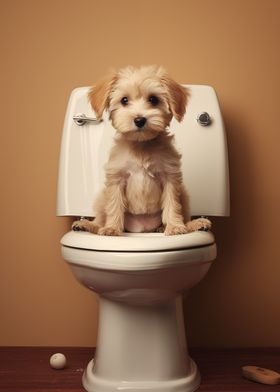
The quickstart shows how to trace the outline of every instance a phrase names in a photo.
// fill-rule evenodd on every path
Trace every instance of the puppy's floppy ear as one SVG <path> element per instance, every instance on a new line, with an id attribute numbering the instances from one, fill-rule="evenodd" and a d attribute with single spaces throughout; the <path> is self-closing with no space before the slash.
<path id="1" fill-rule="evenodd" d="M 117 80 L 117 74 L 112 72 L 112 73 L 103 78 L 103 79 L 90 89 L 89 93 L 88 94 L 89 101 L 98 119 L 101 119 L 103 113 L 106 108 L 108 108 L 109 104 L 109 96 L 114 84 Z"/>
<path id="2" fill-rule="evenodd" d="M 186 106 L 188 98 L 189 92 L 188 94 L 188 90 L 172 79 L 166 74 L 164 74 L 161 78 L 161 82 L 164 84 L 167 89 L 167 96 L 169 103 L 171 111 L 173 115 L 177 121 L 181 122 L 185 114 L 186 110 Z"/>

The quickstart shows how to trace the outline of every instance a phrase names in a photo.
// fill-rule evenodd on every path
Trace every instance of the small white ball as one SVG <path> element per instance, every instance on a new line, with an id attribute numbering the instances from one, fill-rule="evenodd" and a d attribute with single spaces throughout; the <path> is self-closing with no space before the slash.
<path id="1" fill-rule="evenodd" d="M 65 368 L 66 364 L 66 358 L 64 354 L 60 353 L 54 353 L 50 358 L 50 366 L 55 369 L 61 369 Z"/>

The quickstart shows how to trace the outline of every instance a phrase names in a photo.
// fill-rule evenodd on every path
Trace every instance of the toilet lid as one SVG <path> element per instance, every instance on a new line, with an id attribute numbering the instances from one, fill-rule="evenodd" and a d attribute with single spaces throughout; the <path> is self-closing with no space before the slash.
<path id="1" fill-rule="evenodd" d="M 61 244 L 68 247 L 89 250 L 113 252 L 141 252 L 162 251 L 194 248 L 208 246 L 215 243 L 214 235 L 210 232 L 200 231 L 185 234 L 170 236 L 166 236 L 162 233 L 125 233 L 121 236 L 102 236 L 81 231 L 70 231 L 62 237 Z"/>

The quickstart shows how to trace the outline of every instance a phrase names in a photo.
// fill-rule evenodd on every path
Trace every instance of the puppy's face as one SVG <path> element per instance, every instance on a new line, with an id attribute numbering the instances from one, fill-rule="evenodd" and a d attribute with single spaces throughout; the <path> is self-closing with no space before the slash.
<path id="1" fill-rule="evenodd" d="M 89 95 L 90 101 L 99 119 L 106 108 L 109 111 L 113 126 L 122 135 L 129 140 L 138 141 L 144 141 L 153 139 L 160 133 L 165 131 L 173 116 L 179 121 L 181 121 L 185 113 L 187 94 L 186 90 L 167 76 L 163 69 L 155 66 L 147 66 L 136 69 L 131 67 L 121 70 L 117 73 L 110 76 L 92 89 Z"/>

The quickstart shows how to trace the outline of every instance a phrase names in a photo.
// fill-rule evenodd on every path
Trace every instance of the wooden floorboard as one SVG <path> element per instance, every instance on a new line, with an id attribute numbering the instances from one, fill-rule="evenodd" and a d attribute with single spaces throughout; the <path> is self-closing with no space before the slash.
<path id="1" fill-rule="evenodd" d="M 87 364 L 94 354 L 94 349 L 86 348 L 80 348 L 34 347 L 0 347 L 0 391 L 11 392 L 62 392 L 66 391 L 71 392 L 83 392 L 81 381 L 83 371 Z M 200 370 L 202 377 L 202 383 L 198 392 L 280 392 L 280 386 L 267 386 L 249 381 L 243 378 L 241 374 L 241 366 L 250 364 L 270 368 L 280 372 L 280 349 L 273 348 L 269 349 L 260 348 L 254 349 L 202 349 L 194 348 L 189 350 L 191 355 L 196 362 Z M 55 370 L 50 368 L 49 363 L 49 359 L 52 354 L 58 352 L 62 352 L 66 355 L 68 362 L 68 366 L 63 370 Z"/>

